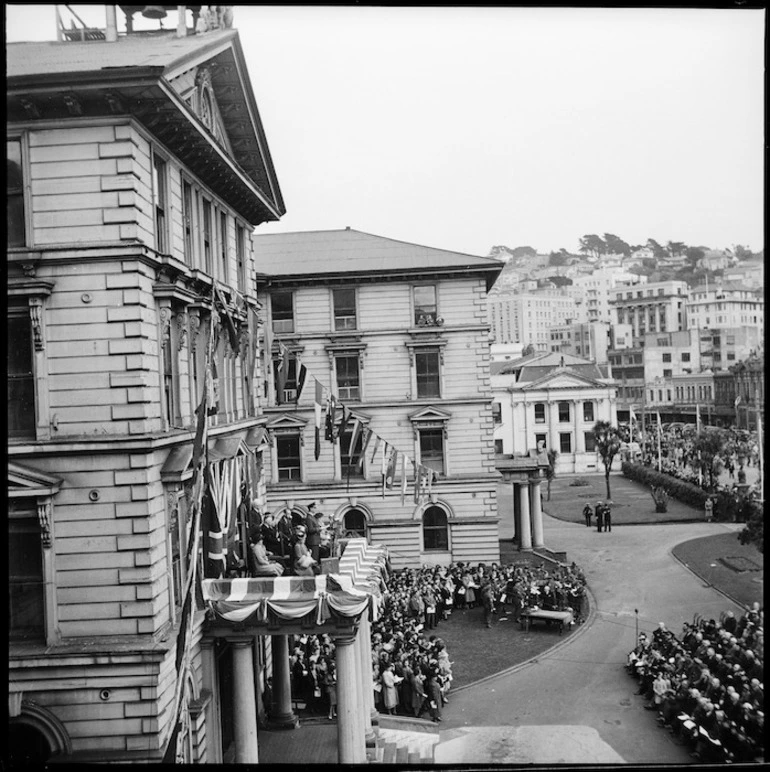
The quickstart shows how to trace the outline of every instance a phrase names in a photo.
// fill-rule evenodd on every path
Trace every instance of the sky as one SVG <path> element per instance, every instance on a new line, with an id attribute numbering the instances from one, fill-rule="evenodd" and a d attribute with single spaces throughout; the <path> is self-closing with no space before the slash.
<path id="1" fill-rule="evenodd" d="M 257 233 L 351 228 L 380 236 L 482 256 L 495 245 L 535 247 L 541 253 L 562 248 L 576 252 L 582 235 L 612 233 L 633 245 L 652 239 L 720 249 L 740 244 L 757 252 L 764 247 L 764 9 L 466 8 L 462 7 L 235 6 L 234 17 L 287 211 L 279 222 L 259 226 Z M 6 41 L 56 39 L 55 6 L 6 4 Z M 104 27 L 104 6 L 70 5 L 87 23 Z M 164 25 L 176 26 L 173 13 Z"/>

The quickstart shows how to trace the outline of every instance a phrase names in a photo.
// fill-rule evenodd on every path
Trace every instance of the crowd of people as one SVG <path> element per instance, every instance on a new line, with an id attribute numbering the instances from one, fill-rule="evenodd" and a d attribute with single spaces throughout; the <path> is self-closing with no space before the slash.
<path id="1" fill-rule="evenodd" d="M 692 624 L 685 623 L 681 638 L 677 638 L 661 621 L 651 637 L 640 633 L 637 645 L 628 655 L 627 669 L 640 683 L 638 692 L 648 700 L 647 709 L 658 712 L 658 723 L 691 746 L 693 758 L 710 763 L 752 762 L 764 756 L 763 645 L 763 609 L 757 603 L 738 617 L 729 610 L 718 620 L 695 619 Z"/>
<path id="2" fill-rule="evenodd" d="M 548 569 L 541 566 L 455 563 L 448 566 L 425 566 L 419 569 L 400 569 L 390 573 L 384 592 L 381 614 L 371 625 L 372 674 L 375 706 L 379 712 L 429 718 L 435 722 L 441 722 L 453 678 L 452 665 L 446 645 L 436 632 L 438 627 L 449 619 L 455 609 L 483 608 L 485 624 L 490 625 L 493 614 L 510 612 L 516 621 L 524 609 L 530 607 L 558 610 L 571 609 L 578 620 L 584 610 L 585 576 L 575 564 Z M 290 668 L 292 697 L 311 713 L 334 718 L 336 714 L 336 675 L 333 637 L 310 634 L 290 637 Z"/>

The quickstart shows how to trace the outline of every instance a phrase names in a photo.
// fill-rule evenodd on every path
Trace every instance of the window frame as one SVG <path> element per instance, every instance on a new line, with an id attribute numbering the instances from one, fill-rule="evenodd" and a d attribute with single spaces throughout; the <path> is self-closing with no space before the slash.
<path id="1" fill-rule="evenodd" d="M 22 250 L 33 246 L 32 239 L 33 232 L 30 221 L 31 214 L 30 197 L 30 180 L 27 139 L 27 133 L 8 133 L 6 138 L 7 146 L 7 157 L 9 143 L 19 143 L 19 163 L 21 178 L 21 185 L 19 189 L 7 187 L 7 211 L 10 215 L 11 207 L 9 202 L 19 199 L 21 207 L 21 243 L 10 244 L 9 237 L 12 229 L 7 226 L 7 250 Z"/>
<path id="2" fill-rule="evenodd" d="M 196 192 L 192 182 L 182 174 L 181 178 L 182 192 L 181 190 L 182 206 L 183 248 L 183 255 L 185 264 L 191 268 L 197 267 L 197 255 L 195 234 L 197 222 L 195 201 L 196 203 Z"/>
<path id="3" fill-rule="evenodd" d="M 282 430 L 274 430 L 273 441 L 273 450 L 275 481 L 277 483 L 293 484 L 303 481 L 303 444 L 302 433 L 300 429 Z M 290 460 L 296 460 L 297 465 L 293 466 L 282 465 L 279 443 L 283 441 L 296 441 L 297 445 L 297 456 L 289 456 Z M 290 473 L 289 476 L 282 476 L 282 469 L 288 469 L 297 474 Z"/>
<path id="4" fill-rule="evenodd" d="M 587 400 L 583 402 L 583 422 L 587 423 L 591 423 L 595 422 L 595 406 L 593 401 Z"/>
<path id="5" fill-rule="evenodd" d="M 585 452 L 592 453 L 596 453 L 596 439 L 593 431 L 584 431 L 584 440 Z"/>
<path id="6" fill-rule="evenodd" d="M 423 347 L 414 349 L 413 363 L 415 394 L 417 399 L 441 399 L 443 395 L 442 380 L 443 349 L 436 347 Z M 421 373 L 421 362 L 425 365 L 431 364 L 427 357 L 434 358 L 436 368 L 434 373 L 426 366 L 424 368 L 425 372 Z M 426 390 L 425 384 L 433 387 Z M 423 389 L 425 393 L 421 393 L 421 384 Z"/>
<path id="7" fill-rule="evenodd" d="M 274 334 L 288 334 L 295 332 L 295 313 L 294 292 L 291 290 L 278 290 L 270 294 L 271 327 Z M 291 299 L 291 311 L 289 317 L 285 309 L 281 309 L 281 318 L 276 318 L 276 300 L 285 296 Z"/>
<path id="8" fill-rule="evenodd" d="M 236 259 L 237 281 L 237 288 L 242 292 L 247 292 L 247 269 L 248 259 L 246 241 L 246 235 L 247 229 L 235 218 Z"/>
<path id="9" fill-rule="evenodd" d="M 557 402 L 557 407 L 558 423 L 571 423 L 571 404 L 569 401 L 561 400 Z"/>
<path id="10" fill-rule="evenodd" d="M 357 308 L 358 294 L 355 287 L 338 287 L 331 290 L 332 304 L 333 328 L 335 332 L 342 332 L 353 331 L 358 328 L 358 313 Z M 338 293 L 352 293 L 352 306 L 344 305 L 344 301 L 338 301 Z"/>
<path id="11" fill-rule="evenodd" d="M 560 453 L 565 454 L 569 454 L 573 453 L 572 434 L 571 432 L 559 432 L 559 445 Z M 565 449 L 565 444 L 568 446 Z"/>
<path id="12" fill-rule="evenodd" d="M 153 147 L 152 158 L 152 180 L 153 214 L 155 237 L 155 248 L 158 253 L 165 255 L 170 254 L 170 222 L 171 218 L 169 188 L 169 170 L 168 159 Z"/>
<path id="13" fill-rule="evenodd" d="M 229 252 L 228 237 L 229 239 L 229 222 L 230 218 L 225 208 L 217 207 L 217 247 L 219 263 L 218 267 L 221 274 L 218 278 L 225 284 L 229 284 L 229 268 L 228 264 Z"/>
<path id="14" fill-rule="evenodd" d="M 362 392 L 361 365 L 360 356 L 357 352 L 339 351 L 333 354 L 335 387 L 338 398 L 344 402 L 358 402 L 362 401 Z M 341 385 L 340 370 L 340 364 L 345 361 L 355 362 L 355 385 L 352 384 L 352 373 L 348 372 L 346 375 L 350 382 L 345 385 Z"/>
<path id="15" fill-rule="evenodd" d="M 546 413 L 547 415 L 546 407 L 546 403 L 538 402 L 533 404 L 534 414 L 534 422 L 537 424 L 543 424 L 547 423 Z M 538 414 L 541 413 L 541 416 Z"/>
<path id="16" fill-rule="evenodd" d="M 9 304 L 7 311 L 7 334 L 17 340 L 17 335 L 12 333 L 13 322 L 19 321 L 19 327 L 23 328 L 28 336 L 28 354 L 29 372 L 11 371 L 10 345 L 8 346 L 7 367 L 7 384 L 9 389 L 7 393 L 7 402 L 9 413 L 12 405 L 10 389 L 11 385 L 23 382 L 28 384 L 26 390 L 31 398 L 31 413 L 27 416 L 26 411 L 20 414 L 25 416 L 25 422 L 32 424 L 17 430 L 11 430 L 11 419 L 8 420 L 8 436 L 10 440 L 37 440 L 38 410 L 38 403 L 34 335 L 30 315 L 29 304 Z M 14 415 L 20 415 L 18 411 L 14 410 Z"/>
<path id="17" fill-rule="evenodd" d="M 412 318 L 414 325 L 418 327 L 435 325 L 439 317 L 438 288 L 437 284 L 433 283 L 419 284 L 412 285 L 412 301 L 413 311 Z M 418 294 L 425 290 L 432 290 L 432 302 L 425 303 L 422 299 L 418 304 Z"/>
<path id="18" fill-rule="evenodd" d="M 362 469 L 357 460 L 351 464 L 350 462 L 351 456 L 349 452 L 343 452 L 343 446 L 349 449 L 350 443 L 352 436 L 352 425 L 348 424 L 344 433 L 338 435 L 338 441 L 335 446 L 337 480 L 355 479 L 361 481 L 366 480 L 367 466 L 366 459 Z M 360 452 L 363 448 L 363 431 L 360 431 L 357 438 L 356 447 L 358 453 L 353 456 L 357 459 L 360 458 Z M 362 423 L 361 430 L 366 425 Z"/>
<path id="19" fill-rule="evenodd" d="M 200 195 L 200 210 L 201 214 L 200 235 L 202 251 L 201 253 L 202 269 L 208 276 L 213 277 L 213 259 L 215 248 L 215 225 L 213 217 L 215 209 L 212 199 L 202 193 Z"/>
<path id="20" fill-rule="evenodd" d="M 447 441 L 445 424 L 432 423 L 428 422 L 416 426 L 417 437 L 416 438 L 416 443 L 418 454 L 418 463 L 425 467 L 434 471 L 439 479 L 447 477 L 447 460 L 446 447 Z M 423 439 L 431 435 L 440 437 L 440 469 L 432 465 L 439 457 L 439 452 L 435 451 L 431 454 L 426 455 L 423 443 Z"/>
<path id="21" fill-rule="evenodd" d="M 369 539 L 368 524 L 368 519 L 365 512 L 358 507 L 351 507 L 342 514 L 342 521 L 343 533 L 346 533 L 350 531 L 356 534 L 360 538 L 364 538 Z M 353 514 L 360 515 L 363 520 L 363 530 L 356 528 L 349 528 L 347 522 L 348 516 Z"/>
<path id="22" fill-rule="evenodd" d="M 431 504 L 425 508 L 422 514 L 421 521 L 421 551 L 424 553 L 446 553 L 451 552 L 451 546 L 449 520 L 449 516 L 444 508 L 435 504 Z M 429 513 L 435 512 L 440 513 L 444 523 L 436 524 L 427 524 L 426 519 Z M 438 541 L 438 546 L 428 546 L 427 534 L 431 535 L 431 542 Z M 440 536 L 436 539 L 436 535 Z"/>

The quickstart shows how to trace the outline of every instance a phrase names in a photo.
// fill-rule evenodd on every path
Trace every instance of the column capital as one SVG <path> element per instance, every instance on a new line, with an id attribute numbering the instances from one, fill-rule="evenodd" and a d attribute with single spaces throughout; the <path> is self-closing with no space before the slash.
<path id="1" fill-rule="evenodd" d="M 355 633 L 345 633 L 343 634 L 332 636 L 336 646 L 341 646 L 339 645 L 346 646 L 355 643 L 356 639 Z"/>

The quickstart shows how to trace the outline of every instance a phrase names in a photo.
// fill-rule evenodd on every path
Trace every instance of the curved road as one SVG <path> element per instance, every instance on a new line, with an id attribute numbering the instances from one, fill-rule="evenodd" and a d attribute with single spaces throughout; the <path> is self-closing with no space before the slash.
<path id="1" fill-rule="evenodd" d="M 642 698 L 634 695 L 637 682 L 622 668 L 635 641 L 638 608 L 638 630 L 650 633 L 661 620 L 677 635 L 696 612 L 715 619 L 727 608 L 739 614 L 741 609 L 689 571 L 674 558 L 670 550 L 681 541 L 714 534 L 717 528 L 736 532 L 741 525 L 694 523 L 617 527 L 608 534 L 544 515 L 545 540 L 550 549 L 567 550 L 567 557 L 583 568 L 594 599 L 591 620 L 566 640 L 532 662 L 452 693 L 452 711 L 446 711 L 435 753 L 435 763 L 520 764 L 592 764 L 672 764 L 693 763 L 686 748 L 675 744 L 668 732 L 658 727 L 653 713 L 642 709 Z"/>

